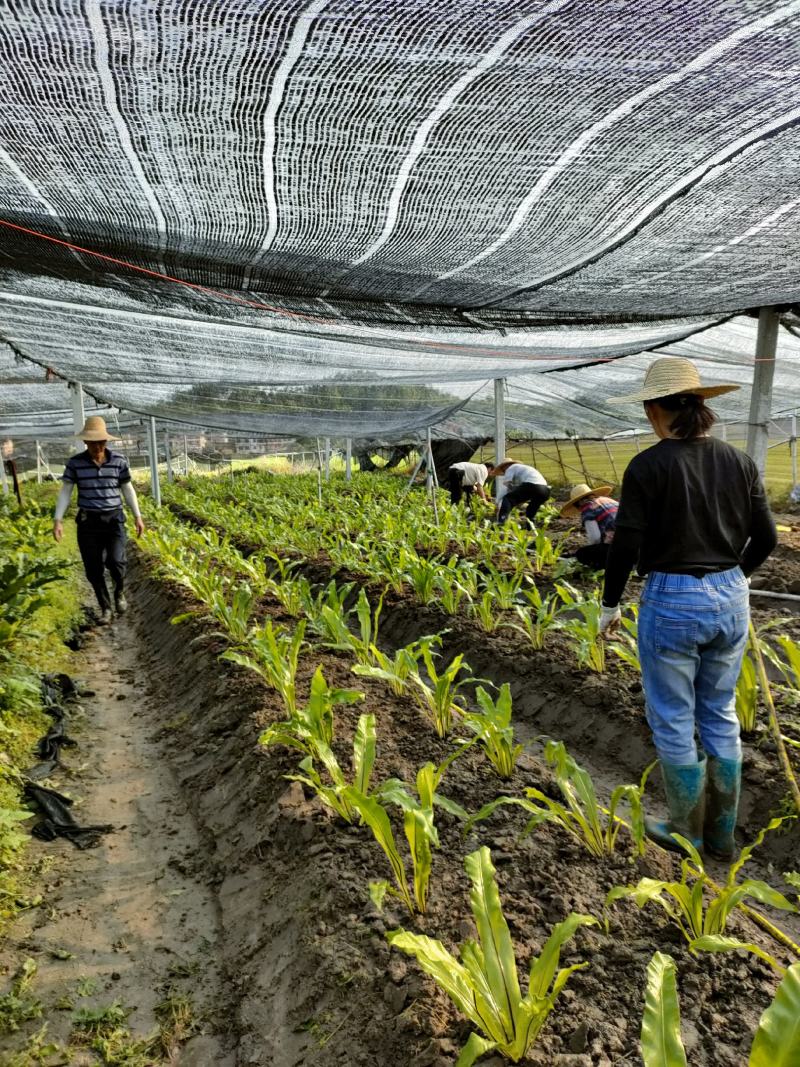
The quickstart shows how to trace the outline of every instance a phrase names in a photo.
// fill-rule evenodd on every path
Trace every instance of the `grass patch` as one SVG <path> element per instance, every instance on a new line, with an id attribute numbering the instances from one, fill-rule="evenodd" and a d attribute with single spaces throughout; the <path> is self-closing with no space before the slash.
<path id="1" fill-rule="evenodd" d="M 591 484 L 611 484 L 618 493 L 624 470 L 636 454 L 656 443 L 654 434 L 642 433 L 635 437 L 604 441 L 559 439 L 557 444 L 552 440 L 539 440 L 509 444 L 506 453 L 508 457 L 537 468 L 554 488 L 564 488 L 586 480 Z M 785 510 L 792 484 L 790 451 L 788 443 L 779 443 L 770 448 L 767 455 L 766 484 L 772 506 L 778 510 Z M 475 462 L 494 461 L 494 444 L 490 442 L 479 450 L 473 458 Z M 745 447 L 745 440 L 731 437 L 728 442 L 742 451 Z"/>
<path id="2" fill-rule="evenodd" d="M 27 958 L 12 980 L 10 990 L 0 997 L 0 1036 L 18 1031 L 24 1024 L 42 1016 L 42 1004 L 32 991 L 33 980 L 37 970 L 34 960 Z"/>
<path id="3" fill-rule="evenodd" d="M 52 509 L 56 486 L 36 486 L 37 492 L 26 496 L 25 507 L 18 509 L 14 500 L 0 500 L 0 568 L 9 567 L 0 583 L 0 744 L 3 750 L 0 762 L 0 934 L 17 911 L 24 884 L 24 850 L 28 839 L 23 828 L 27 813 L 21 809 L 22 772 L 35 761 L 34 748 L 37 740 L 46 732 L 51 720 L 43 713 L 40 684 L 41 672 L 70 671 L 71 655 L 64 642 L 80 621 L 82 591 L 75 528 L 69 525 L 60 545 L 52 540 Z M 19 595 L 11 596 L 17 565 L 25 567 L 48 560 L 67 565 L 59 579 Z"/>
<path id="4" fill-rule="evenodd" d="M 196 1030 L 197 1022 L 190 998 L 170 989 L 155 1010 L 158 1028 L 146 1038 L 134 1038 L 127 1024 L 131 1009 L 126 1009 L 118 1001 L 104 1007 L 80 1010 L 74 1017 L 70 1043 L 82 1047 L 88 1047 L 99 1056 L 101 1063 L 114 1067 L 149 1067 L 158 1062 L 173 1062 L 176 1051 Z"/>

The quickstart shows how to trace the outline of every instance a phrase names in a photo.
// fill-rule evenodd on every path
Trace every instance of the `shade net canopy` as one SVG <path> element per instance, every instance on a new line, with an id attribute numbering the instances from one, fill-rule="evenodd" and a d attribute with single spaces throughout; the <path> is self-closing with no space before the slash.
<path id="1" fill-rule="evenodd" d="M 683 341 L 664 346 L 658 352 L 634 355 L 572 370 L 541 375 L 521 375 L 508 379 L 506 389 L 506 421 L 509 431 L 540 438 L 586 437 L 597 438 L 629 430 L 650 430 L 642 404 L 610 405 L 607 399 L 637 392 L 654 357 L 686 357 L 696 363 L 702 382 L 738 384 L 740 389 L 709 400 L 709 404 L 721 422 L 747 425 L 755 363 L 757 320 L 740 317 Z M 773 387 L 773 413 L 777 416 L 800 411 L 800 339 L 784 329 L 779 330 Z M 494 384 L 488 383 L 467 401 L 459 416 L 463 434 L 494 435 Z"/>
<path id="2" fill-rule="evenodd" d="M 597 434 L 627 421 L 601 403 L 621 378 L 639 373 L 633 352 L 683 352 L 736 314 L 762 305 L 794 306 L 800 297 L 795 255 L 800 199 L 800 0 L 642 0 L 635 4 L 581 4 L 573 0 L 462 0 L 287 0 L 263 5 L 221 0 L 210 9 L 181 0 L 140 3 L 98 0 L 17 0 L 0 19 L 0 335 L 17 354 L 85 386 L 98 402 L 178 421 L 266 433 L 400 436 L 482 411 L 481 383 L 502 375 L 540 433 L 563 424 Z"/>

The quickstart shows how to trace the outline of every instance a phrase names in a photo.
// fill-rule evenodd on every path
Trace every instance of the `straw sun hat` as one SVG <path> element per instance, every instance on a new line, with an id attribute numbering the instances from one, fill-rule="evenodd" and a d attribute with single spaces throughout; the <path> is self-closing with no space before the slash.
<path id="1" fill-rule="evenodd" d="M 105 421 L 101 416 L 90 416 L 86 418 L 84 426 L 77 436 L 84 441 L 94 441 L 117 440 L 108 432 Z"/>
<path id="2" fill-rule="evenodd" d="M 638 392 L 608 399 L 608 403 L 615 404 L 643 402 L 677 394 L 692 394 L 707 398 L 730 392 L 741 388 L 736 384 L 702 385 L 697 368 L 690 360 L 679 357 L 663 357 L 654 361 L 647 370 L 642 387 Z"/>
<path id="3" fill-rule="evenodd" d="M 593 488 L 585 483 L 581 483 L 572 487 L 570 499 L 560 508 L 560 516 L 566 517 L 577 512 L 576 504 L 588 496 L 593 495 L 604 495 L 610 492 L 613 486 L 608 485 L 604 485 Z"/>

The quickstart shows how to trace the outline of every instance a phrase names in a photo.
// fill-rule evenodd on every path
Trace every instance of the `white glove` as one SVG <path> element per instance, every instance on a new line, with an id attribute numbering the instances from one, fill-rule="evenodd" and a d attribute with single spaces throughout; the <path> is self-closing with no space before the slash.
<path id="1" fill-rule="evenodd" d="M 610 608 L 602 604 L 599 624 L 600 632 L 602 633 L 606 632 L 610 625 L 621 621 L 621 610 L 619 605 Z"/>

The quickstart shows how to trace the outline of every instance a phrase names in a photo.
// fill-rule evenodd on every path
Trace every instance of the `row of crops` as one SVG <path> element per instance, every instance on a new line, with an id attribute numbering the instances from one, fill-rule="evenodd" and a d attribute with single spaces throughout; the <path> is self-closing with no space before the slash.
<path id="1" fill-rule="evenodd" d="M 75 545 L 56 546 L 51 539 L 50 509 L 33 502 L 23 511 L 10 497 L 0 497 L 0 746 L 3 752 L 0 761 L 0 930 L 26 902 L 24 854 L 29 837 L 22 827 L 32 814 L 23 808 L 24 771 L 30 765 L 35 740 L 47 730 L 49 722 L 45 714 L 50 691 L 42 680 L 42 666 L 51 672 L 62 669 L 66 651 L 63 642 L 79 619 L 79 604 L 73 564 L 66 555 Z"/>
<path id="2" fill-rule="evenodd" d="M 617 784 L 604 805 L 591 777 L 558 739 L 545 740 L 541 752 L 549 783 L 513 790 L 524 747 L 515 728 L 510 685 L 474 677 L 464 651 L 443 655 L 443 633 L 422 633 L 403 645 L 383 640 L 381 621 L 397 602 L 436 606 L 449 620 L 450 638 L 472 626 L 478 634 L 508 633 L 532 653 L 555 648 L 586 672 L 635 672 L 635 612 L 630 610 L 622 638 L 609 644 L 598 637 L 599 598 L 560 556 L 561 541 L 542 524 L 534 539 L 517 527 L 482 524 L 464 510 L 444 508 L 438 522 L 426 499 L 390 479 L 358 478 L 352 483 L 331 482 L 321 500 L 316 479 L 247 475 L 234 481 L 205 479 L 167 488 L 168 509 L 159 512 L 142 543 L 153 573 L 190 593 L 189 611 L 175 618 L 205 616 L 225 639 L 223 658 L 257 674 L 280 699 L 284 716 L 264 730 L 259 742 L 297 753 L 292 778 L 321 802 L 336 822 L 372 837 L 389 876 L 363 886 L 376 908 L 401 907 L 409 921 L 386 934 L 393 949 L 413 957 L 474 1027 L 457 1061 L 466 1066 L 494 1048 L 515 1063 L 530 1053 L 554 1005 L 573 974 L 588 966 L 585 959 L 560 968 L 560 957 L 584 928 L 607 928 L 620 908 L 661 909 L 692 953 L 751 953 L 771 965 L 781 981 L 753 1039 L 749 1063 L 791 1063 L 800 1058 L 800 1037 L 793 1022 L 800 1013 L 800 962 L 786 967 L 760 944 L 733 935 L 746 899 L 791 913 L 798 909 L 789 897 L 764 881 L 742 877 L 742 867 L 768 832 L 779 832 L 790 817 L 773 817 L 718 884 L 708 876 L 701 857 L 683 840 L 686 856 L 671 877 L 610 886 L 598 914 L 571 912 L 554 924 L 538 955 L 531 956 L 527 984 L 519 979 L 516 947 L 504 911 L 490 849 L 479 837 L 501 809 L 523 809 L 531 835 L 546 826 L 561 832 L 597 861 L 619 854 L 635 858 L 644 856 L 643 793 L 651 768 L 643 768 L 640 782 Z M 381 768 L 382 721 L 380 710 L 361 713 L 346 741 L 340 725 L 347 709 L 364 703 L 367 684 L 411 706 L 430 735 L 447 745 L 437 760 L 421 762 L 409 780 L 385 776 Z M 465 939 L 454 954 L 420 925 L 437 890 L 436 866 L 443 827 L 461 826 L 461 840 L 479 844 L 463 856 L 477 938 Z M 640 1049 L 646 1066 L 683 1063 L 674 958 L 657 950 L 648 964 Z M 487 800 L 470 810 L 449 795 L 448 782 L 458 762 L 477 755 Z M 329 685 L 325 664 L 331 654 L 350 665 L 353 687 Z M 782 659 L 764 636 L 782 669 L 786 690 L 798 687 L 789 648 Z M 800 953 L 789 937 L 763 919 L 778 943 Z M 785 873 L 787 885 L 800 890 L 800 875 Z M 300 684 L 301 669 L 311 665 L 310 683 Z"/>

